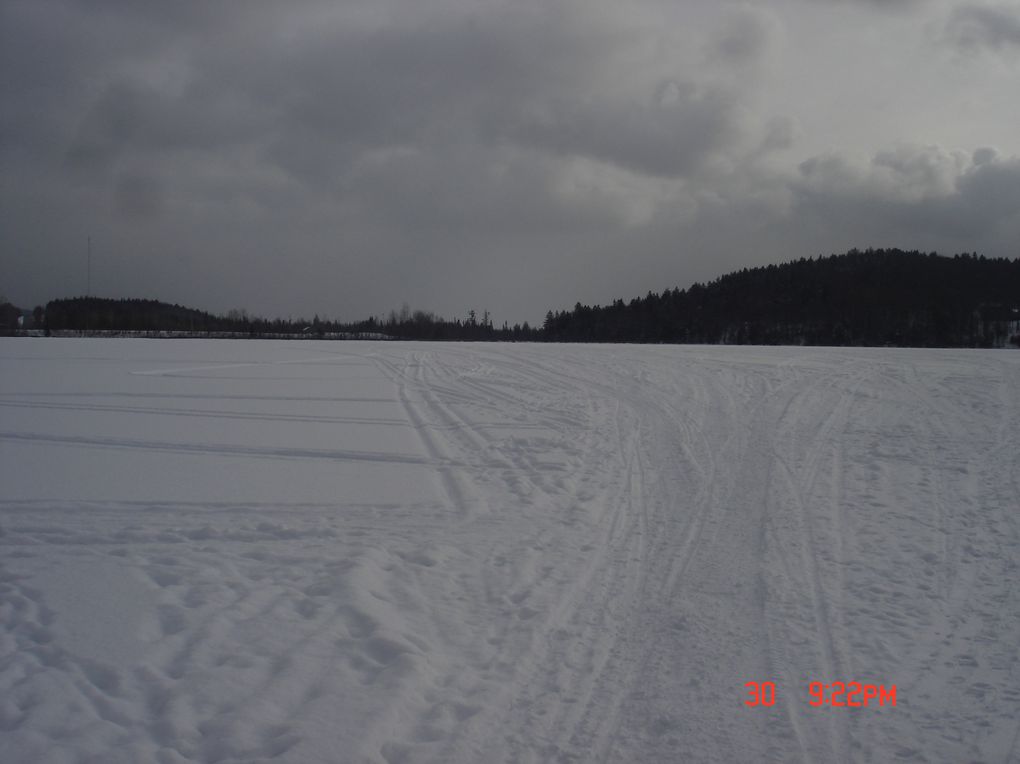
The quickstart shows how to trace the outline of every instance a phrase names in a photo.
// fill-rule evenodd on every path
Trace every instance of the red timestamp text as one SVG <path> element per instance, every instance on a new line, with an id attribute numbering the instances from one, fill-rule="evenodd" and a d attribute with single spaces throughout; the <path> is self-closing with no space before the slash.
<path id="1" fill-rule="evenodd" d="M 744 704 L 751 707 L 762 706 L 773 706 L 776 701 L 776 696 L 775 683 L 770 681 L 762 682 L 752 682 L 745 683 L 745 689 L 747 689 L 749 697 Z"/>
<path id="2" fill-rule="evenodd" d="M 835 681 L 831 683 L 811 682 L 808 688 L 810 697 L 809 705 L 816 707 L 867 707 L 876 702 L 880 706 L 897 706 L 896 685 L 889 686 L 864 683 L 854 681 L 846 683 L 839 681 Z"/>
<path id="3" fill-rule="evenodd" d="M 897 689 L 895 685 L 874 684 L 855 681 L 847 682 L 837 681 L 826 683 L 816 681 L 808 684 L 809 705 L 816 707 L 848 707 L 897 706 Z M 744 704 L 749 707 L 770 707 L 775 705 L 777 698 L 776 684 L 771 681 L 756 682 L 752 681 L 744 683 L 747 694 Z"/>

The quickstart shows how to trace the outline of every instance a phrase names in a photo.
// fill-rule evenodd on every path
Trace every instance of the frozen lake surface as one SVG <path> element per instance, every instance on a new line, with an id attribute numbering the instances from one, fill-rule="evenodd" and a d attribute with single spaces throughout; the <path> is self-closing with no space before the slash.
<path id="1" fill-rule="evenodd" d="M 7 764 L 63 762 L 720 762 L 1017 762 L 1020 747 L 1020 353 L 1005 351 L 0 338 L 0 760 Z M 896 686 L 896 706 L 812 707 L 809 682 Z M 776 683 L 771 707 L 745 706 L 749 681 Z"/>

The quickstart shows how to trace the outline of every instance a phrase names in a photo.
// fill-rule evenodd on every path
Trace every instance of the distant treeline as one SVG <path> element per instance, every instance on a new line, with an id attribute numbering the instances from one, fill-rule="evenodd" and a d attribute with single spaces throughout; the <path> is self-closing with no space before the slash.
<path id="1" fill-rule="evenodd" d="M 1020 260 L 992 259 L 966 254 L 950 257 L 897 250 L 853 250 L 845 254 L 741 270 L 704 285 L 696 283 L 687 290 L 674 289 L 629 301 L 617 300 L 605 307 L 576 304 L 573 310 L 547 314 L 542 338 L 554 341 L 645 342 L 729 344 L 782 344 L 941 347 L 989 347 L 1020 343 Z"/>
<path id="2" fill-rule="evenodd" d="M 495 326 L 488 312 L 471 311 L 466 319 L 447 320 L 432 313 L 408 308 L 350 324 L 322 319 L 263 319 L 235 309 L 223 317 L 154 300 L 83 297 L 55 300 L 28 313 L 8 305 L 0 330 L 31 328 L 48 332 L 176 332 L 256 337 L 319 337 L 384 336 L 396 339 L 434 340 L 621 342 L 966 347 L 1020 346 L 1020 260 L 992 259 L 966 254 L 947 257 L 914 251 L 868 250 L 742 270 L 684 290 L 675 288 L 625 302 L 621 298 L 606 306 L 576 304 L 572 311 L 548 312 L 542 328 L 522 324 Z"/>
<path id="3" fill-rule="evenodd" d="M 496 328 L 486 311 L 479 319 L 472 310 L 466 320 L 446 320 L 432 313 L 404 307 L 400 312 L 393 311 L 385 318 L 372 317 L 360 322 L 348 323 L 312 318 L 268 319 L 250 316 L 243 310 L 233 310 L 223 317 L 196 310 L 155 300 L 77 297 L 50 301 L 44 309 L 36 309 L 41 321 L 35 326 L 47 332 L 112 332 L 209 334 L 257 337 L 324 337 L 380 335 L 404 339 L 441 340 L 539 340 L 542 333 L 526 324 Z"/>
<path id="4" fill-rule="evenodd" d="M 47 330 L 152 332 L 159 331 L 183 331 L 200 333 L 234 331 L 234 322 L 225 317 L 219 317 L 199 310 L 149 299 L 112 299 L 92 297 L 78 297 L 51 301 L 44 307 L 43 328 Z"/>

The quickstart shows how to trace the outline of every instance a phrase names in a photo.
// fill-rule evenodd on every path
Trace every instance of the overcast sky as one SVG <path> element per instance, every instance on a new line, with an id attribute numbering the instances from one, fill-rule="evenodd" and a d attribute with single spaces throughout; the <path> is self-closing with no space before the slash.
<path id="1" fill-rule="evenodd" d="M 242 307 L 255 314 L 363 318 L 407 303 L 455 318 L 488 308 L 496 321 L 540 321 L 546 310 L 631 297 L 706 280 L 741 267 L 872 246 L 1020 257 L 1020 4 L 923 0 L 778 0 L 771 2 L 604 0 L 288 0 L 0 0 L 0 292 L 23 307 L 86 292 L 86 238 L 92 235 L 94 295 L 157 298 L 219 313 Z"/>

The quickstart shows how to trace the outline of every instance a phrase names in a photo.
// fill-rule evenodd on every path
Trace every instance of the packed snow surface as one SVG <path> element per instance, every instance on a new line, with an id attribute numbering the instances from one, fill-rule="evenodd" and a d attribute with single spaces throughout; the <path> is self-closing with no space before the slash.
<path id="1" fill-rule="evenodd" d="M 996 351 L 94 339 L 1 339 L 0 344 L 0 760 L 6 764 L 65 762 L 831 762 L 1017 762 L 1020 753 L 1020 353 Z M 896 686 L 896 706 L 812 707 L 809 682 Z M 775 682 L 775 705 L 749 708 L 747 682 Z"/>

